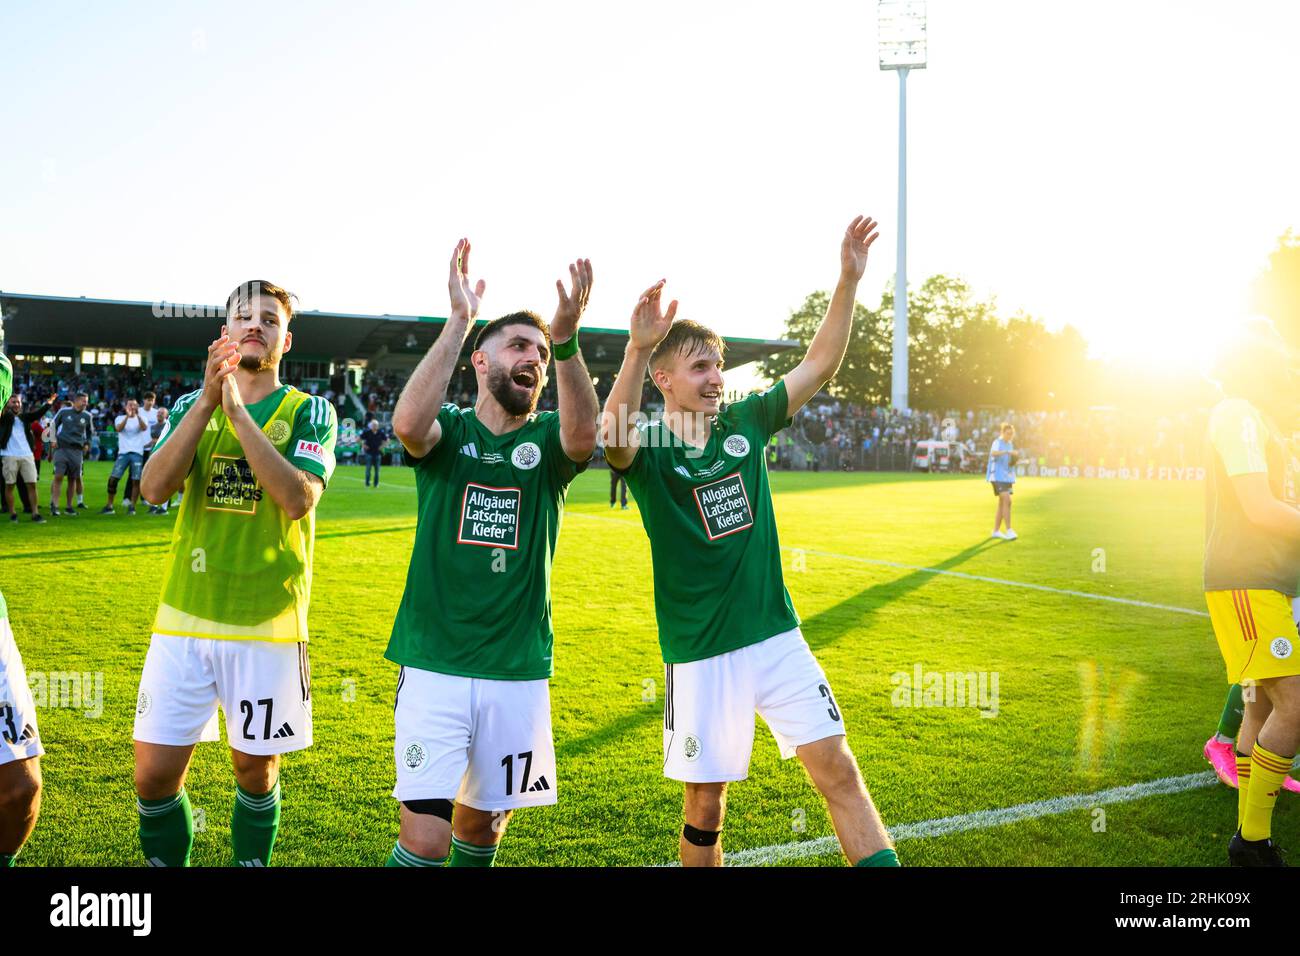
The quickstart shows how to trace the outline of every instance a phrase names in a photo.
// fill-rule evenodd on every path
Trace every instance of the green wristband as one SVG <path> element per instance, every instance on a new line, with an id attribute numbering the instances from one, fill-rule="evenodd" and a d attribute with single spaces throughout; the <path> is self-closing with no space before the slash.
<path id="1" fill-rule="evenodd" d="M 553 354 L 554 358 L 557 362 L 577 355 L 579 351 L 578 334 L 576 329 L 574 333 L 567 341 L 560 343 L 553 343 Z"/>

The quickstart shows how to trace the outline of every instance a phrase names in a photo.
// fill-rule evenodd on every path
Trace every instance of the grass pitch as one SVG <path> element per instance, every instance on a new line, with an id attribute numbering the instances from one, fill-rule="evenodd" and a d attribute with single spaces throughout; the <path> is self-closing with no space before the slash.
<path id="1" fill-rule="evenodd" d="M 1236 793 L 1218 785 L 1093 808 L 1086 799 L 1067 812 L 1046 815 L 1043 801 L 1205 771 L 1200 747 L 1215 727 L 1227 685 L 1209 622 L 1205 616 L 1087 599 L 1058 592 L 1078 591 L 1201 611 L 1202 484 L 1028 479 L 1016 486 L 1014 543 L 988 541 L 995 502 L 986 482 L 965 477 L 775 473 L 772 480 L 787 582 L 810 644 L 826 669 L 872 795 L 890 827 L 1032 803 L 1024 821 L 902 840 L 898 852 L 907 865 L 1222 865 L 1235 823 Z M 608 472 L 592 470 L 572 486 L 553 573 L 557 671 L 552 687 L 560 804 L 517 813 L 497 858 L 499 865 L 647 865 L 675 861 L 682 787 L 661 777 L 662 671 L 654 629 L 649 550 L 637 513 L 608 508 Z M 0 578 L 29 677 L 70 672 L 103 675 L 103 715 L 49 705 L 40 710 L 46 788 L 41 820 L 20 861 L 25 865 L 141 865 L 132 782 L 132 725 L 138 677 L 145 654 L 173 517 L 97 517 L 109 465 L 97 462 L 87 469 L 88 512 L 41 526 L 0 524 Z M 315 746 L 285 758 L 277 865 L 381 865 L 396 837 L 392 705 L 397 668 L 381 658 L 405 578 L 415 521 L 413 473 L 389 467 L 378 490 L 363 487 L 361 467 L 341 465 L 320 506 L 311 615 Z M 797 761 L 783 762 L 760 720 L 749 780 L 731 786 L 724 845 L 756 859 L 832 834 L 828 816 Z M 225 743 L 199 746 L 187 785 L 199 820 L 193 863 L 225 865 L 234 784 Z M 997 674 L 996 717 L 967 706 L 898 706 L 900 682 L 921 671 Z M 1275 836 L 1283 846 L 1300 846 L 1300 817 L 1285 793 L 1275 816 Z M 834 849 L 796 857 L 803 866 L 842 863 Z M 1031 590 L 976 578 L 1032 583 L 1059 590 Z M 48 467 L 39 494 L 48 503 Z"/>

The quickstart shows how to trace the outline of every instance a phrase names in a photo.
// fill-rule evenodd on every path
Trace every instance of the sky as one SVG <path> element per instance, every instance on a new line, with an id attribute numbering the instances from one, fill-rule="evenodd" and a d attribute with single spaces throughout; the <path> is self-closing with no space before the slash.
<path id="1" fill-rule="evenodd" d="M 471 272 L 486 279 L 485 316 L 529 308 L 550 316 L 556 281 L 575 257 L 592 258 L 596 282 L 585 325 L 624 329 L 639 292 L 663 276 L 686 316 L 735 336 L 776 337 L 808 292 L 834 286 L 842 228 L 860 211 L 882 223 L 858 300 L 873 307 L 894 275 L 897 235 L 898 77 L 878 68 L 874 2 L 612 2 L 136 3 L 4 2 L 0 18 L 0 290 L 216 304 L 242 280 L 267 277 L 297 293 L 304 309 L 444 316 L 448 256 L 460 235 L 472 239 Z M 931 273 L 959 274 L 1006 315 L 1029 312 L 1053 328 L 1074 324 L 1102 357 L 1202 364 L 1226 329 L 1247 315 L 1249 287 L 1285 228 L 1300 228 L 1300 127 L 1293 114 L 1300 3 L 1284 2 L 929 0 L 927 68 L 908 76 L 908 274 L 913 287 Z"/>

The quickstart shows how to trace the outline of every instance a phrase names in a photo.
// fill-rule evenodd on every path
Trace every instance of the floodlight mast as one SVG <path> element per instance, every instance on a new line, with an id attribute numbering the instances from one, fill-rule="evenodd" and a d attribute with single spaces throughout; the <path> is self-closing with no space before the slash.
<path id="1" fill-rule="evenodd" d="M 899 134 L 897 250 L 894 308 L 895 313 L 891 389 L 891 406 L 899 410 L 907 410 L 909 398 L 908 371 L 908 302 L 906 276 L 906 81 L 910 69 L 924 69 L 926 65 L 926 0 L 878 0 L 878 36 L 880 69 L 897 71 L 899 78 Z"/>

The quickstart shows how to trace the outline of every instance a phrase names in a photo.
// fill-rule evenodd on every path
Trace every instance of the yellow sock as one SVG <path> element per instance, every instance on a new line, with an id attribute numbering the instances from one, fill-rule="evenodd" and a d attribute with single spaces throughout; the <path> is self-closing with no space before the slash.
<path id="1" fill-rule="evenodd" d="M 1235 756 L 1238 785 L 1238 830 L 1242 827 L 1245 816 L 1250 777 L 1250 768 L 1251 760 L 1249 755 L 1243 755 L 1238 752 Z"/>
<path id="2" fill-rule="evenodd" d="M 1272 753 L 1256 742 L 1251 755 L 1250 785 L 1247 792 L 1246 805 L 1241 827 L 1243 839 L 1251 841 L 1261 840 L 1271 837 L 1271 819 L 1275 803 L 1291 765 L 1292 756 L 1283 757 Z"/>

